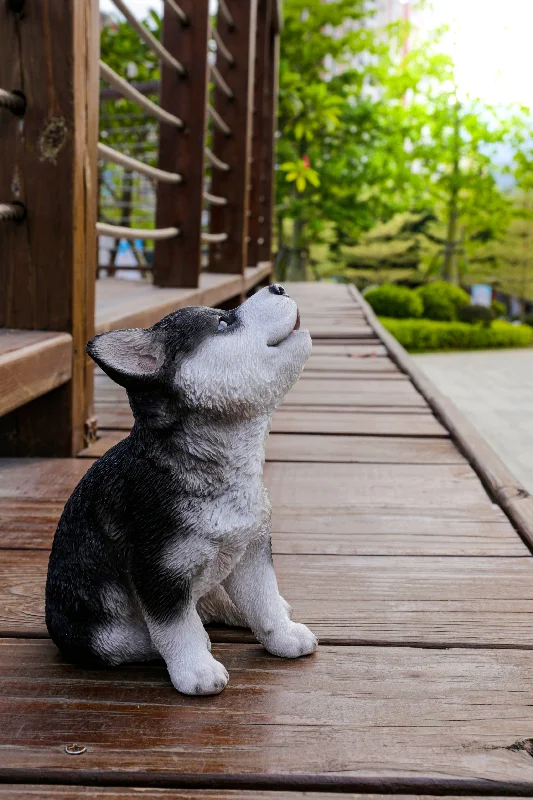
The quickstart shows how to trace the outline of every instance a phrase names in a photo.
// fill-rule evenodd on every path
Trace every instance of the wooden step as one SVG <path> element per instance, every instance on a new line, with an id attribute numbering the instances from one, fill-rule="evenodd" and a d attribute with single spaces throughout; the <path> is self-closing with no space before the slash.
<path id="1" fill-rule="evenodd" d="M 0 333 L 0 416 L 17 408 L 69 381 L 72 373 L 72 337 L 66 333 L 42 331 L 3 329 Z"/>

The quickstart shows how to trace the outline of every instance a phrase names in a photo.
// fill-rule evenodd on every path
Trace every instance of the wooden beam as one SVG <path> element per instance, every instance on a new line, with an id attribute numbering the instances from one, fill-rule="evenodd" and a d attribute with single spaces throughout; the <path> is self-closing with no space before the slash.
<path id="1" fill-rule="evenodd" d="M 23 91 L 27 102 L 25 115 L 18 119 L 3 110 L 0 114 L 0 198 L 23 203 L 28 215 L 21 223 L 2 223 L 0 238 L 0 327 L 65 332 L 73 338 L 72 380 L 52 392 L 0 420 L 0 452 L 5 455 L 72 455 L 84 446 L 85 428 L 92 415 L 92 373 L 85 355 L 85 343 L 92 334 L 94 323 L 94 286 L 96 270 L 96 207 L 97 173 L 99 16 L 97 0 L 71 0 L 67 4 L 46 0 L 38 3 L 26 3 L 21 13 L 14 12 L 12 3 L 0 3 L 0 30 L 3 36 L 0 51 L 0 85 Z"/>
<path id="2" fill-rule="evenodd" d="M 69 334 L 49 332 L 6 330 L 0 331 L 0 415 L 3 415 L 68 382 L 72 374 L 72 338 Z"/>
<path id="3" fill-rule="evenodd" d="M 236 61 L 233 65 L 222 57 L 217 59 L 217 68 L 234 95 L 230 99 L 219 85 L 214 89 L 214 107 L 232 132 L 228 135 L 215 127 L 213 134 L 213 148 L 216 155 L 231 167 L 229 171 L 213 170 L 212 194 L 227 198 L 228 205 L 211 207 L 211 233 L 228 233 L 228 239 L 223 243 L 211 246 L 209 270 L 220 272 L 244 274 L 247 263 L 247 246 L 253 92 L 255 56 L 257 9 L 257 0 L 250 0 L 244 3 L 239 0 L 225 0 L 234 24 L 229 23 L 219 8 L 217 19 L 217 27 L 219 34 Z"/>
<path id="4" fill-rule="evenodd" d="M 257 255 L 259 261 L 271 260 L 274 217 L 274 201 L 275 197 L 274 182 L 275 149 L 277 122 L 279 72 L 279 36 L 273 32 L 269 40 L 269 73 L 265 90 L 266 94 L 265 129 L 264 145 L 262 153 L 261 171 L 262 179 L 260 196 L 263 220 Z"/>
<path id="5" fill-rule="evenodd" d="M 249 203 L 249 235 L 247 263 L 255 266 L 260 260 L 259 253 L 260 249 L 264 253 L 265 204 L 266 184 L 272 179 L 265 171 L 265 163 L 272 148 L 272 127 L 269 98 L 272 89 L 271 80 L 271 35 L 273 8 L 273 0 L 259 0 L 256 40 L 256 50 L 254 84 L 254 108 L 252 130 L 252 162 Z M 261 260 L 269 260 L 268 255 Z"/>
<path id="6" fill-rule="evenodd" d="M 179 227 L 181 236 L 155 243 L 154 256 L 154 282 L 157 286 L 194 288 L 198 286 L 201 261 L 201 228 L 203 201 L 205 139 L 206 135 L 207 69 L 209 18 L 209 0 L 180 0 L 180 6 L 187 15 L 189 22 L 185 26 L 175 12 L 165 5 L 162 44 L 186 68 L 185 77 L 166 65 L 162 65 L 161 94 L 161 106 L 185 121 L 185 130 L 161 123 L 158 168 L 183 175 L 183 183 L 178 185 L 159 183 L 157 189 L 156 228 Z"/>

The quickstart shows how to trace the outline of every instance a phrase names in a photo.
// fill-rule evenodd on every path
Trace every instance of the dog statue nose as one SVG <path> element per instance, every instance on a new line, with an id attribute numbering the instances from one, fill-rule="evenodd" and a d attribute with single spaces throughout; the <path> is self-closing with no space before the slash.
<path id="1" fill-rule="evenodd" d="M 274 294 L 280 295 L 284 295 L 286 294 L 285 290 L 282 285 L 277 284 L 273 284 L 268 287 L 269 291 Z"/>

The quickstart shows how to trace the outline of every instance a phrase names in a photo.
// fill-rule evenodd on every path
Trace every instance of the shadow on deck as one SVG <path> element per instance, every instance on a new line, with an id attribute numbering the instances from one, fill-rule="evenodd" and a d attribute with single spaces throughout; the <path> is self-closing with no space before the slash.
<path id="1" fill-rule="evenodd" d="M 314 349 L 303 376 L 276 414 L 267 451 L 265 478 L 273 505 L 273 550 L 281 593 L 293 604 L 295 620 L 307 623 L 322 641 L 317 655 L 293 663 L 270 656 L 242 629 L 211 628 L 214 651 L 230 670 L 230 684 L 219 697 L 189 698 L 173 692 L 163 665 L 155 663 L 108 670 L 87 670 L 63 662 L 48 639 L 43 617 L 43 590 L 49 548 L 62 505 L 93 460 L 128 433 L 132 417 L 123 391 L 101 373 L 96 376 L 96 404 L 101 437 L 76 459 L 6 460 L 1 463 L 0 676 L 3 685 L 0 778 L 20 786 L 3 787 L 4 798 L 65 797 L 131 798 L 133 787 L 174 787 L 175 791 L 144 792 L 146 798 L 249 798 L 262 796 L 298 800 L 304 790 L 323 791 L 448 794 L 533 794 L 533 759 L 519 743 L 533 735 L 533 564 L 530 552 L 501 507 L 487 493 L 472 463 L 526 539 L 532 530 L 530 502 L 436 394 L 431 408 L 426 399 L 434 390 L 413 371 L 401 371 L 396 362 L 409 364 L 355 294 L 342 285 L 287 285 L 301 309 L 302 323 L 314 336 Z M 76 757 L 64 752 L 71 741 L 87 749 Z"/>

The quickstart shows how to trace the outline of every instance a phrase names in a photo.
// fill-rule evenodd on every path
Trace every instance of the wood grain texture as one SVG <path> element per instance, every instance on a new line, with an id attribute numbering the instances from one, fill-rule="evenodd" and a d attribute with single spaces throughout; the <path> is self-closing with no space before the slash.
<path id="1" fill-rule="evenodd" d="M 354 291 L 354 296 L 363 308 L 368 319 L 373 328 L 384 342 L 396 363 L 407 372 L 416 387 L 447 426 L 458 445 L 464 453 L 491 494 L 504 509 L 532 549 L 533 547 L 533 498 L 520 482 L 512 474 L 475 428 L 461 413 L 454 404 L 438 390 L 417 364 L 412 361 L 404 349 L 381 325 L 366 302 Z"/>
<path id="2" fill-rule="evenodd" d="M 84 784 L 98 780 L 123 785 L 186 785 L 207 788 L 307 788 L 320 789 L 460 792 L 529 793 L 533 790 L 533 760 L 524 750 L 509 748 L 531 735 L 532 665 L 529 651 L 461 650 L 440 651 L 399 648 L 321 646 L 317 655 L 297 662 L 277 659 L 256 646 L 215 646 L 214 651 L 230 671 L 229 687 L 217 697 L 189 698 L 172 690 L 162 663 L 107 670 L 86 670 L 63 663 L 49 642 L 5 641 L 0 648 L 4 714 L 0 735 L 3 746 L 0 775 L 4 779 L 60 780 Z M 73 741 L 86 745 L 87 753 L 75 758 L 65 755 L 64 744 Z"/>
<path id="3" fill-rule="evenodd" d="M 3 223 L 0 241 L 0 327 L 49 330 L 67 333 L 73 338 L 72 379 L 55 390 L 54 397 L 39 398 L 1 419 L 0 438 L 4 455 L 73 455 L 84 445 L 85 423 L 92 414 L 92 366 L 86 361 L 84 348 L 94 329 L 94 290 L 97 246 L 95 230 L 97 177 L 99 19 L 97 0 L 76 0 L 66 5 L 45 0 L 25 7 L 24 13 L 16 14 L 6 2 L 1 5 L 0 85 L 23 91 L 27 102 L 23 123 L 7 111 L 1 114 L 0 196 L 6 200 L 22 202 L 28 214 L 22 223 Z"/>
<path id="4" fill-rule="evenodd" d="M 198 287 L 201 264 L 201 241 L 204 177 L 204 155 L 206 136 L 208 73 L 209 7 L 208 3 L 195 0 L 182 0 L 180 7 L 188 18 L 188 24 L 184 26 L 173 10 L 164 6 L 162 45 L 185 67 L 186 75 L 182 76 L 172 67 L 161 64 L 161 92 L 160 103 L 163 108 L 184 121 L 184 131 L 165 123 L 160 124 L 159 157 L 158 168 L 181 174 L 184 180 L 182 184 L 157 183 L 156 228 L 176 227 L 180 228 L 180 235 L 171 239 L 155 242 L 153 269 L 154 282 L 157 286 L 174 287 Z"/>
<path id="5" fill-rule="evenodd" d="M 294 609 L 294 619 L 309 625 L 323 643 L 342 645 L 369 643 L 437 647 L 454 646 L 477 647 L 515 647 L 533 649 L 533 600 L 531 596 L 533 581 L 533 562 L 531 557 L 395 556 L 373 556 L 274 554 L 274 561 L 280 591 Z M 17 551 L 3 550 L 0 568 L 0 636 L 47 636 L 44 620 L 44 588 L 49 553 L 39 550 Z M 236 628 L 216 628 L 210 632 L 213 641 L 241 642 L 250 640 L 249 632 Z"/>
<path id="6" fill-rule="evenodd" d="M 354 411 L 350 409 L 336 408 L 331 407 L 325 410 L 315 410 L 311 408 L 282 406 L 275 414 L 271 431 L 278 433 L 314 433 L 414 437 L 447 438 L 449 434 L 433 416 L 425 412 L 409 414 L 398 414 L 389 409 L 389 413 L 379 413 L 373 410 L 366 412 L 361 409 Z M 121 415 L 102 412 L 102 427 L 118 427 L 122 426 L 113 424 Z M 122 418 L 121 425 L 129 424 Z"/>
<path id="7" fill-rule="evenodd" d="M 266 461 L 295 461 L 328 463 L 333 462 L 362 463 L 403 463 L 410 464 L 439 463 L 464 464 L 465 460 L 450 440 L 444 439 L 423 439 L 395 437 L 376 437 L 332 435 L 294 434 L 271 434 L 267 440 Z M 85 458 L 98 458 L 127 435 L 126 430 L 108 430 L 102 432 L 101 437 L 89 447 L 80 452 L 79 456 Z"/>
<path id="8" fill-rule="evenodd" d="M 63 384 L 70 380 L 72 373 L 72 338 L 69 334 L 47 332 L 3 330 L 0 334 L 0 415 L 5 414 Z"/>
<path id="9" fill-rule="evenodd" d="M 257 264 L 260 260 L 271 259 L 271 247 L 265 248 L 265 237 L 270 238 L 270 230 L 272 225 L 270 197 L 267 197 L 269 187 L 272 182 L 274 133 L 273 118 L 273 72 L 271 39 L 272 35 L 273 0 L 259 0 L 257 13 L 253 99 L 251 151 L 252 164 L 256 166 L 251 172 L 249 188 L 249 211 L 247 264 Z"/>
<path id="10" fill-rule="evenodd" d="M 84 786 L 61 786 L 3 784 L 2 789 L 2 800 L 34 800 L 38 798 L 45 800 L 78 800 L 83 797 L 90 800 L 131 800 L 138 797 L 144 800 L 311 800 L 339 800 L 339 794 L 331 792 L 315 792 L 311 795 L 306 791 L 288 790 L 284 791 L 230 790 L 218 790 L 148 789 L 143 787 L 111 788 Z M 367 795 L 343 793 L 344 800 L 432 800 L 431 796 L 411 795 Z M 442 800 L 453 800 L 450 796 Z M 471 797 L 464 800 L 475 800 Z"/>

